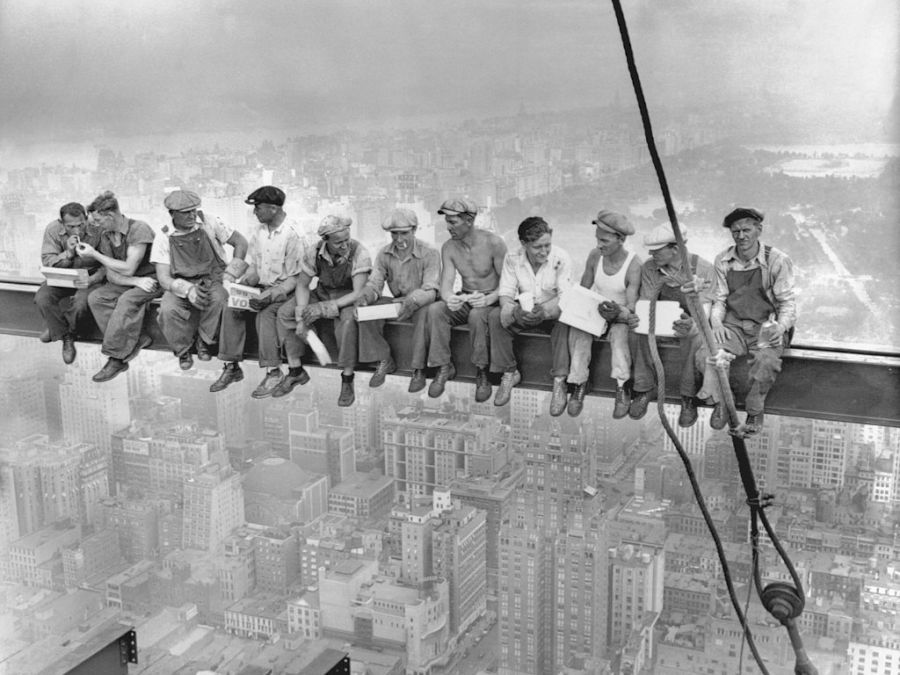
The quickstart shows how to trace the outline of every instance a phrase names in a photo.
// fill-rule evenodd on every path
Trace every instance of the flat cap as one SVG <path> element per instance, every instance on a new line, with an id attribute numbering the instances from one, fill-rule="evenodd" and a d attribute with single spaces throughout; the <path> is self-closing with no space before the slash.
<path id="1" fill-rule="evenodd" d="M 653 251 L 677 242 L 671 223 L 666 222 L 657 226 L 648 234 L 644 236 L 644 246 Z M 685 242 L 687 241 L 687 228 L 680 226 L 681 233 Z"/>
<path id="2" fill-rule="evenodd" d="M 627 236 L 633 235 L 635 231 L 633 226 L 628 220 L 626 216 L 609 210 L 601 210 L 591 223 L 606 231 Z"/>
<path id="3" fill-rule="evenodd" d="M 723 227 L 730 228 L 732 224 L 740 220 L 747 219 L 751 219 L 756 221 L 762 223 L 764 219 L 764 214 L 756 209 L 744 207 L 738 207 L 725 216 L 723 223 Z"/>
<path id="4" fill-rule="evenodd" d="M 174 190 L 165 197 L 164 201 L 164 205 L 167 210 L 179 212 L 184 211 L 190 211 L 198 208 L 201 204 L 201 199 L 195 192 L 188 190 Z"/>
<path id="5" fill-rule="evenodd" d="M 317 230 L 318 236 L 324 237 L 350 228 L 352 222 L 351 218 L 333 215 L 328 215 L 323 218 Z"/>
<path id="6" fill-rule="evenodd" d="M 273 186 L 263 186 L 255 190 L 245 199 L 245 203 L 253 205 L 262 204 L 267 204 L 277 206 L 283 206 L 285 201 L 285 195 L 284 191 L 277 187 Z"/>
<path id="7" fill-rule="evenodd" d="M 478 213 L 478 208 L 476 204 L 470 200 L 465 198 L 453 198 L 445 200 L 437 212 L 438 214 L 455 215 L 460 215 L 465 213 L 469 213 L 474 215 Z"/>
<path id="8" fill-rule="evenodd" d="M 405 231 L 418 226 L 418 220 L 414 211 L 406 208 L 397 208 L 392 211 L 383 221 L 381 225 L 382 229 L 389 232 L 396 231 Z"/>

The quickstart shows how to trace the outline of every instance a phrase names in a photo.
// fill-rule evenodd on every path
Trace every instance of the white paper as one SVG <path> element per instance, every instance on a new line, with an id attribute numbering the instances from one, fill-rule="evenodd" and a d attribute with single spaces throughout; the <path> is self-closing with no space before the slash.
<path id="1" fill-rule="evenodd" d="M 656 308 L 655 335 L 659 337 L 675 337 L 673 323 L 681 318 L 682 310 L 678 302 L 672 301 L 657 301 Z M 635 309 L 639 322 L 638 326 L 634 329 L 636 333 L 645 335 L 649 334 L 649 318 L 650 300 L 638 300 Z"/>
<path id="2" fill-rule="evenodd" d="M 72 269 L 68 268 L 42 267 L 40 269 L 47 282 L 48 286 L 67 288 L 88 288 L 88 270 L 84 268 L 76 268 Z"/>
<path id="3" fill-rule="evenodd" d="M 399 314 L 400 303 L 390 303 L 378 304 L 355 308 L 357 320 L 362 322 L 367 321 L 389 319 L 396 319 Z"/>
<path id="4" fill-rule="evenodd" d="M 607 321 L 599 314 L 598 305 L 608 299 L 598 293 L 579 285 L 575 285 L 566 290 L 560 297 L 559 305 L 561 309 L 560 322 L 600 337 L 605 333 L 607 328 Z"/>
<path id="5" fill-rule="evenodd" d="M 228 293 L 228 307 L 236 309 L 251 311 L 257 311 L 250 307 L 249 300 L 253 297 L 258 297 L 261 292 L 260 288 L 224 281 L 223 286 Z"/>
<path id="6" fill-rule="evenodd" d="M 532 312 L 534 308 L 535 302 L 534 298 L 534 294 L 526 291 L 518 295 L 516 299 L 523 310 L 528 313 Z"/>
<path id="7" fill-rule="evenodd" d="M 333 360 L 327 349 L 321 340 L 317 335 L 314 330 L 308 328 L 305 338 L 307 343 L 313 351 L 321 365 L 329 365 Z"/>

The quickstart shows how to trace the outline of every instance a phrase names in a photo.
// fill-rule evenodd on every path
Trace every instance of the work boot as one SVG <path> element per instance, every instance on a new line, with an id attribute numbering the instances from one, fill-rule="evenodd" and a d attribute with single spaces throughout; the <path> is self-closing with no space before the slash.
<path id="1" fill-rule="evenodd" d="M 223 390 L 232 383 L 242 381 L 244 377 L 242 370 L 237 362 L 230 362 L 225 364 L 222 372 L 217 380 L 209 387 L 209 391 L 214 393 Z"/>
<path id="2" fill-rule="evenodd" d="M 280 382 L 282 378 L 282 373 L 280 368 L 274 368 L 269 370 L 264 378 L 256 388 L 251 393 L 251 397 L 255 399 L 261 399 L 271 396 L 274 389 Z"/>
<path id="3" fill-rule="evenodd" d="M 678 421 L 679 426 L 682 428 L 688 428 L 694 425 L 699 417 L 694 398 L 690 396 L 682 396 L 682 401 Z"/>
<path id="4" fill-rule="evenodd" d="M 656 398 L 656 394 L 652 391 L 634 392 L 633 397 L 629 406 L 627 415 L 632 419 L 638 420 L 644 417 L 647 411 L 649 403 Z M 617 406 L 618 404 L 618 391 L 617 393 Z"/>
<path id="5" fill-rule="evenodd" d="M 456 374 L 456 370 L 453 364 L 451 363 L 446 365 L 440 366 L 432 382 L 429 386 L 428 393 L 429 397 L 434 398 L 438 398 L 443 394 L 445 387 L 447 381 L 453 379 Z"/>
<path id="6" fill-rule="evenodd" d="M 193 365 L 193 357 L 188 350 L 179 356 L 179 366 L 181 370 L 186 371 L 191 369 Z"/>
<path id="7" fill-rule="evenodd" d="M 503 373 L 494 401 L 494 406 L 503 406 L 509 403 L 511 396 L 512 389 L 521 381 L 521 376 L 518 370 L 508 371 Z"/>
<path id="8" fill-rule="evenodd" d="M 49 329 L 44 329 L 42 333 L 38 336 L 41 343 L 49 343 L 52 341 Z"/>
<path id="9" fill-rule="evenodd" d="M 374 388 L 379 387 L 384 384 L 387 375 L 396 372 L 396 365 L 393 359 L 389 357 L 390 358 L 378 362 L 376 369 L 369 382 L 369 386 Z"/>
<path id="10" fill-rule="evenodd" d="M 629 413 L 630 401 L 628 394 L 623 386 L 617 386 L 616 391 L 614 409 L 612 415 L 613 419 L 620 419 L 625 417 Z"/>
<path id="11" fill-rule="evenodd" d="M 426 377 L 424 369 L 415 369 L 409 383 L 408 390 L 409 393 L 416 393 L 424 389 L 426 385 Z"/>
<path id="12" fill-rule="evenodd" d="M 338 401 L 338 407 L 349 407 L 355 402 L 354 378 L 354 374 L 347 375 L 341 374 L 341 389 Z"/>
<path id="13" fill-rule="evenodd" d="M 92 376 L 92 380 L 95 382 L 105 382 L 110 380 L 120 373 L 128 370 L 129 366 L 126 361 L 114 357 L 110 357 L 102 369 Z"/>
<path id="14" fill-rule="evenodd" d="M 62 340 L 62 357 L 65 364 L 71 364 L 75 361 L 77 354 L 74 335 L 65 335 Z"/>
<path id="15" fill-rule="evenodd" d="M 764 415 L 762 412 L 757 414 L 747 414 L 744 426 L 745 435 L 749 436 L 758 434 L 763 429 L 764 423 Z"/>
<path id="16" fill-rule="evenodd" d="M 723 403 L 720 402 L 715 404 L 713 412 L 710 418 L 710 425 L 712 429 L 719 430 L 724 429 L 728 422 L 728 416 L 726 408 Z"/>
<path id="17" fill-rule="evenodd" d="M 288 372 L 273 389 L 271 393 L 273 398 L 277 398 L 282 397 L 292 392 L 295 387 L 299 385 L 305 385 L 310 379 L 308 372 L 301 366 L 297 367 L 290 367 Z"/>
<path id="18" fill-rule="evenodd" d="M 572 393 L 567 406 L 567 412 L 570 417 L 577 417 L 582 412 L 584 399 L 589 388 L 589 384 L 586 380 L 586 382 L 574 385 Z"/>
<path id="19" fill-rule="evenodd" d="M 198 335 L 196 339 L 196 351 L 198 360 L 205 362 L 211 361 L 211 355 L 209 347 L 199 335 Z"/>
<path id="20" fill-rule="evenodd" d="M 488 372 L 486 368 L 482 368 L 478 367 L 476 375 L 476 380 L 475 401 L 480 403 L 487 401 L 491 397 L 492 387 L 488 378 Z"/>
<path id="21" fill-rule="evenodd" d="M 148 348 L 153 344 L 153 339 L 148 335 L 142 333 L 136 345 L 130 354 L 124 358 L 125 363 L 134 359 L 142 349 Z"/>
<path id="22" fill-rule="evenodd" d="M 552 394 L 550 404 L 550 412 L 551 416 L 560 416 L 566 409 L 568 395 L 565 375 L 560 377 L 554 377 Z"/>

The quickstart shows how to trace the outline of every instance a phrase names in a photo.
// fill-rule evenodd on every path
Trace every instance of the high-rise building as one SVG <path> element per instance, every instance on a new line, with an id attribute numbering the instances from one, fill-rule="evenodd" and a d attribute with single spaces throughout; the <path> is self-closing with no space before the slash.
<path id="1" fill-rule="evenodd" d="M 493 418 L 460 413 L 447 414 L 431 410 L 408 407 L 400 410 L 386 409 L 383 423 L 383 435 L 385 454 L 385 474 L 395 479 L 397 494 L 401 501 L 410 502 L 414 497 L 431 495 L 436 486 L 447 486 L 456 478 L 464 476 L 491 476 L 504 467 L 508 460 L 508 447 L 506 427 Z"/>
<path id="2" fill-rule="evenodd" d="M 135 563 L 141 560 L 155 557 L 159 544 L 159 514 L 156 504 L 148 500 L 128 500 L 122 497 L 108 497 L 100 501 L 99 508 L 98 527 L 115 531 L 118 536 L 118 544 L 122 554 L 128 562 Z"/>
<path id="3" fill-rule="evenodd" d="M 317 409 L 306 412 L 293 411 L 288 415 L 290 457 L 293 462 L 305 470 L 329 476 L 331 488 L 336 486 L 346 477 L 355 472 L 355 460 L 354 437 L 352 429 L 324 424 L 320 423 Z"/>
<path id="4" fill-rule="evenodd" d="M 381 474 L 356 472 L 347 477 L 341 484 L 330 489 L 328 497 L 329 502 L 328 509 L 330 513 L 341 514 L 356 518 L 379 519 L 386 517 L 389 513 L 393 502 L 394 490 L 394 481 Z"/>
<path id="5" fill-rule="evenodd" d="M 43 381 L 30 373 L 26 376 L 13 376 L 6 374 L 0 377 L 0 410 L 3 410 L 3 418 L 0 422 L 0 431 L 2 438 L 14 441 L 36 433 L 44 434 L 48 432 L 47 411 Z"/>
<path id="6" fill-rule="evenodd" d="M 91 379 L 91 374 L 102 366 L 100 351 L 83 350 L 85 354 L 79 354 L 79 360 L 65 372 L 64 381 L 60 386 L 60 398 L 63 433 L 66 440 L 93 444 L 107 454 L 111 452 L 111 434 L 127 427 L 130 421 L 128 386 L 126 378 L 117 378 L 99 387 Z"/>
<path id="7" fill-rule="evenodd" d="M 637 543 L 626 543 L 616 547 L 610 548 L 608 554 L 609 579 L 607 592 L 609 605 L 607 633 L 608 647 L 613 650 L 623 648 L 634 630 L 644 627 L 648 613 L 654 622 L 663 607 L 664 589 L 664 549 Z"/>
<path id="8" fill-rule="evenodd" d="M 176 423 L 159 423 L 137 422 L 113 434 L 111 438 L 113 477 L 117 495 L 130 490 L 149 497 L 177 497 L 181 495 L 185 478 L 194 476 L 210 463 L 226 464 L 225 440 L 222 434 L 192 422 L 181 421 Z"/>
<path id="9" fill-rule="evenodd" d="M 201 426 L 213 429 L 219 432 L 225 440 L 226 447 L 240 447 L 248 440 L 245 411 L 248 404 L 250 383 L 249 378 L 211 396 L 208 388 L 217 378 L 219 373 L 215 370 L 198 366 L 191 370 L 165 373 L 160 376 L 160 386 L 162 394 L 180 399 L 182 403 L 182 413 L 185 419 L 196 420 Z"/>
<path id="10" fill-rule="evenodd" d="M 108 529 L 102 529 L 94 534 L 83 539 L 79 544 L 63 550 L 62 557 L 65 586 L 69 588 L 74 588 L 87 582 L 96 581 L 104 572 L 108 572 L 124 562 L 120 550 L 116 531 Z"/>
<path id="11" fill-rule="evenodd" d="M 443 511 L 440 515 L 440 522 L 432 533 L 432 575 L 445 578 L 448 583 L 450 628 L 451 634 L 456 635 L 468 628 L 486 611 L 486 513 L 469 506 L 459 505 L 452 509 Z"/>
<path id="12" fill-rule="evenodd" d="M 221 467 L 214 464 L 205 468 L 203 472 L 184 480 L 184 504 L 182 544 L 183 548 L 193 548 L 212 552 L 216 552 L 228 534 L 237 527 L 244 523 L 244 507 L 240 476 L 229 466 Z"/>
<path id="13" fill-rule="evenodd" d="M 812 450 L 812 487 L 842 487 L 844 482 L 844 475 L 847 468 L 847 454 L 849 446 L 849 431 L 846 423 L 823 420 L 813 420 Z"/>
<path id="14" fill-rule="evenodd" d="M 328 479 L 324 475 L 304 470 L 293 462 L 280 457 L 265 457 L 256 462 L 251 470 L 244 475 L 243 482 L 245 517 L 248 522 L 266 526 L 277 526 L 292 523 L 309 523 L 327 511 L 328 497 Z"/>
<path id="15" fill-rule="evenodd" d="M 298 580 L 300 571 L 300 563 L 299 548 L 297 536 L 293 532 L 273 529 L 269 529 L 254 536 L 255 552 L 256 585 L 259 590 L 274 593 L 280 595 L 285 595 L 289 587 Z"/>

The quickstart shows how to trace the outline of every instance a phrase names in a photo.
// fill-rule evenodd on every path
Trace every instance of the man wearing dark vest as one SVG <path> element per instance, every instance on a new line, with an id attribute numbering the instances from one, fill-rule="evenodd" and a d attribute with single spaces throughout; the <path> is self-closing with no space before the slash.
<path id="1" fill-rule="evenodd" d="M 650 257 L 642 266 L 639 300 L 673 301 L 679 303 L 683 314 L 672 326 L 678 340 L 682 367 L 680 383 L 681 407 L 678 425 L 685 428 L 694 425 L 698 416 L 695 397 L 698 387 L 694 365 L 697 350 L 701 344 L 700 333 L 689 313 L 683 288 L 689 281 L 705 289 L 705 296 L 701 296 L 701 301 L 709 302 L 714 273 L 712 264 L 695 254 L 689 256 L 691 271 L 684 274 L 682 259 L 671 224 L 665 223 L 654 228 L 644 239 L 645 246 L 649 249 Z M 640 420 L 645 414 L 650 401 L 656 400 L 657 378 L 651 355 L 648 335 L 632 333 L 633 385 L 632 399 L 629 408 L 629 417 Z M 687 242 L 687 229 L 682 226 L 683 239 Z M 656 330 L 669 329 L 657 323 Z"/>
<path id="2" fill-rule="evenodd" d="M 91 292 L 87 300 L 93 316 L 104 337 L 101 352 L 108 357 L 107 364 L 91 378 L 96 382 L 108 381 L 128 369 L 128 362 L 153 342 L 149 335 L 141 333 L 147 304 L 163 293 L 156 279 L 155 267 L 150 261 L 150 250 L 155 234 L 147 223 L 128 218 L 121 213 L 117 199 L 112 192 L 107 191 L 97 197 L 88 208 L 94 220 L 102 229 L 99 250 L 83 241 L 76 246 L 76 253 L 83 258 L 96 260 L 106 268 L 106 282 Z"/>
<path id="3" fill-rule="evenodd" d="M 255 321 L 258 341 L 258 365 L 267 371 L 265 377 L 251 393 L 251 397 L 258 399 L 271 397 L 276 385 L 298 369 L 292 367 L 289 375 L 282 376 L 282 346 L 287 353 L 288 364 L 299 366 L 299 353 L 291 350 L 291 344 L 287 343 L 277 318 L 279 309 L 293 296 L 304 248 L 303 243 L 296 228 L 288 218 L 283 206 L 286 198 L 284 191 L 277 187 L 268 185 L 254 190 L 244 202 L 252 206 L 259 225 L 251 234 L 246 258 L 248 267 L 243 277 L 237 279 L 238 283 L 260 289 L 260 294 L 249 301 L 250 308 L 256 313 Z M 231 384 L 243 380 L 243 372 L 239 364 L 244 358 L 247 310 L 227 307 L 223 310 L 218 358 L 225 363 L 219 377 L 210 387 L 211 392 L 222 391 Z"/>
<path id="4" fill-rule="evenodd" d="M 717 256 L 715 262 L 715 279 L 710 322 L 719 355 L 725 360 L 749 353 L 749 387 L 745 400 L 746 417 L 744 431 L 748 434 L 758 433 L 763 427 L 765 398 L 781 369 L 781 361 L 785 340 L 796 321 L 796 307 L 793 263 L 787 255 L 776 248 L 762 245 L 759 240 L 762 231 L 763 213 L 751 208 L 736 208 L 724 218 L 723 227 L 729 229 L 735 244 Z M 699 396 L 708 396 L 716 405 L 710 421 L 712 428 L 725 428 L 727 417 L 714 367 L 705 348 L 701 347 L 697 354 L 697 364 L 704 372 L 704 382 Z"/>
<path id="5" fill-rule="evenodd" d="M 339 407 L 349 407 L 355 400 L 354 371 L 358 358 L 358 328 L 354 313 L 354 304 L 364 289 L 372 267 L 370 254 L 361 243 L 350 237 L 351 218 L 330 215 L 325 217 L 318 228 L 319 244 L 308 248 L 302 260 L 295 296 L 279 310 L 279 322 L 285 329 L 287 345 L 296 344 L 302 353 L 307 331 L 312 327 L 318 334 L 331 324 L 338 347 L 337 364 L 342 370 L 342 382 L 338 403 Z M 301 375 L 285 377 L 272 394 L 277 397 L 287 395 L 298 384 L 303 384 L 310 378 L 300 367 Z M 313 278 L 319 279 L 314 291 L 309 290 Z"/>
<path id="6" fill-rule="evenodd" d="M 207 221 L 200 210 L 201 200 L 195 192 L 184 190 L 175 190 L 165 197 L 164 206 L 168 209 L 172 222 L 172 232 L 167 228 L 156 236 L 151 252 L 151 260 L 155 265 L 160 286 L 165 290 L 158 314 L 159 325 L 170 346 L 177 357 L 182 370 L 189 370 L 193 364 L 191 349 L 195 342 L 198 359 L 210 361 L 209 346 L 217 342 L 222 313 L 228 298 L 223 281 L 235 282 L 246 270 L 247 241 L 240 233 L 228 227 L 218 219 Z M 234 248 L 234 257 L 226 264 L 224 247 L 226 243 Z"/>
<path id="7" fill-rule="evenodd" d="M 69 269 L 86 268 L 89 273 L 86 286 L 82 288 L 68 288 L 53 286 L 43 283 L 36 293 L 34 300 L 41 312 L 47 328 L 41 336 L 42 343 L 62 340 L 62 360 L 67 364 L 74 362 L 76 355 L 75 342 L 78 326 L 82 319 L 90 314 L 87 300 L 90 293 L 105 278 L 105 269 L 96 260 L 83 258 L 76 253 L 77 244 L 82 240 L 96 247 L 100 239 L 100 230 L 97 225 L 88 221 L 85 207 L 79 203 L 72 202 L 60 207 L 59 218 L 46 225 L 43 237 L 41 251 L 41 264 L 46 267 Z"/>

